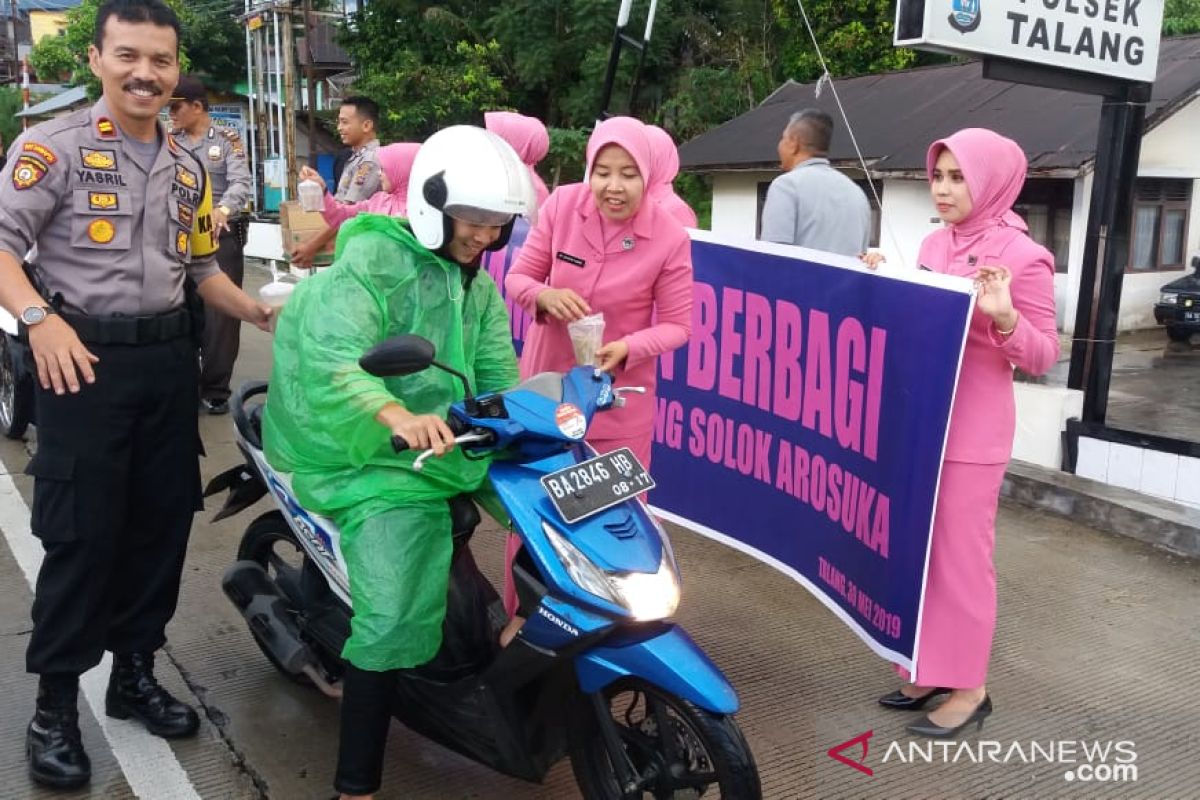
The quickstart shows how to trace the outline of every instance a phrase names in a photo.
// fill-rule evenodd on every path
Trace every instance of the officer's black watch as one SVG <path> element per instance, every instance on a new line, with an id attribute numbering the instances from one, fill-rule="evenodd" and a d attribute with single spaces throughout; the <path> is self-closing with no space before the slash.
<path id="1" fill-rule="evenodd" d="M 42 322 L 51 314 L 57 313 L 51 306 L 38 306 L 34 305 L 27 307 L 20 312 L 19 319 L 25 326 L 30 327 L 34 326 Z"/>

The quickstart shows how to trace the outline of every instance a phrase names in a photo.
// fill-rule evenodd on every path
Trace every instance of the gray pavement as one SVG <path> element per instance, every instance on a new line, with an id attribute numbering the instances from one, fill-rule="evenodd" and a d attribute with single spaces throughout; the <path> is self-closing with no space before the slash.
<path id="1" fill-rule="evenodd" d="M 1199 564 L 1007 502 L 1001 507 L 997 543 L 1000 613 L 989 686 L 997 710 L 979 733 L 965 738 L 977 748 L 949 751 L 953 763 L 912 761 L 903 727 L 911 716 L 882 710 L 874 699 L 898 684 L 888 665 L 874 656 L 820 604 L 791 580 L 743 555 L 684 530 L 671 530 L 685 585 L 679 620 L 727 673 L 743 699 L 738 719 L 756 757 L 768 798 L 1200 798 L 1200 763 L 1193 757 L 1200 743 L 1194 710 L 1200 690 Z M 329 798 L 337 735 L 337 703 L 280 677 L 258 652 L 241 618 L 219 591 L 219 576 L 232 559 L 240 533 L 264 505 L 222 523 L 209 524 L 210 511 L 198 517 L 191 541 L 179 613 L 171 626 L 165 681 L 206 709 L 206 723 L 197 741 L 170 744 L 201 798 Z M 382 799 L 577 798 L 567 762 L 557 765 L 541 787 L 498 776 L 394 725 Z M 36 682 L 22 671 L 30 592 L 7 547 L 0 549 L 0 798 L 45 798 L 25 779 L 21 745 Z M 1043 753 L 1057 742 L 1127 742 L 1136 755 L 1137 780 L 1098 782 L 1064 777 L 1079 764 L 1024 762 L 1037 742 Z M 76 798 L 134 797 L 93 716 L 84 713 L 85 740 L 97 769 L 91 790 L 61 796 Z M 228 416 L 201 420 L 208 456 L 203 465 L 206 478 L 238 461 Z M 246 328 L 236 380 L 268 375 L 269 337 Z M 867 775 L 829 757 L 826 750 L 868 731 Z M 30 485 L 21 473 L 28 455 L 21 443 L 0 442 L 0 461 L 28 502 Z M 473 541 L 478 561 L 493 578 L 500 567 L 501 541 L 497 530 L 481 530 Z M 982 741 L 986 753 L 1008 754 L 1008 763 L 975 762 Z"/>
<path id="2" fill-rule="evenodd" d="M 1200 335 L 1193 336 L 1190 343 L 1170 342 L 1163 327 L 1121 334 L 1116 344 L 1106 420 L 1109 426 L 1141 433 L 1158 435 L 1191 441 L 1200 441 Z M 1063 337 L 1060 359 L 1043 380 L 1048 384 L 1066 386 L 1071 348 L 1069 337 Z"/>

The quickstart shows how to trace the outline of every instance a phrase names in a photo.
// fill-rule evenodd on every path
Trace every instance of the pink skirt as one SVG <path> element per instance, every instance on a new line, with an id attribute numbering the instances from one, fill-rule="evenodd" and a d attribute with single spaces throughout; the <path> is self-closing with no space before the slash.
<path id="1" fill-rule="evenodd" d="M 997 505 L 1006 464 L 978 464 L 946 461 L 943 466 L 934 523 L 924 603 L 917 645 L 917 674 L 913 680 L 923 686 L 972 689 L 985 685 L 996 618 L 996 577 L 993 559 Z M 909 680 L 908 671 L 897 667 L 900 674 Z"/>

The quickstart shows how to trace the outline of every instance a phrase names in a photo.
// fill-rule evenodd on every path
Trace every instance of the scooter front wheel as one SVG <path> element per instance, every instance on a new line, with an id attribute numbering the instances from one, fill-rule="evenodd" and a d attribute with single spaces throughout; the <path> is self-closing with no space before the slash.
<path id="1" fill-rule="evenodd" d="M 570 728 L 570 757 L 578 785 L 586 800 L 631 800 L 649 797 L 658 800 L 691 800 L 698 798 L 732 800 L 761 800 L 762 794 L 757 768 L 746 740 L 732 717 L 712 713 L 643 680 L 630 678 L 619 681 L 603 689 L 601 707 L 607 708 L 619 742 L 621 766 L 614 766 L 612 746 L 606 743 L 604 724 L 591 707 L 580 711 Z"/>

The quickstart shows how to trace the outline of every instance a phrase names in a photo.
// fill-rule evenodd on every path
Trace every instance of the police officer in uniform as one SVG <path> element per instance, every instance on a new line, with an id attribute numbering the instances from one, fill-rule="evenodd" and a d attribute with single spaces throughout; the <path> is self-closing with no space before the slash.
<path id="1" fill-rule="evenodd" d="M 339 108 L 337 127 L 343 143 L 353 150 L 340 176 L 334 198 L 341 203 L 355 203 L 368 199 L 381 189 L 381 171 L 378 161 L 379 141 L 376 134 L 380 112 L 378 104 L 364 96 L 352 96 L 343 100 Z M 315 255 L 326 249 L 337 233 L 337 229 L 333 228 L 295 248 L 291 254 L 292 261 L 299 266 L 310 266 Z"/>
<path id="2" fill-rule="evenodd" d="M 109 717 L 137 720 L 156 736 L 192 736 L 199 726 L 196 712 L 164 691 L 153 674 L 154 654 L 165 642 L 165 626 L 174 614 L 192 515 L 201 505 L 196 406 L 198 369 L 185 281 L 190 278 L 205 303 L 268 330 L 272 310 L 250 299 L 217 268 L 210 186 L 202 163 L 165 133 L 157 118 L 178 80 L 178 18 L 161 0 L 108 0 L 99 9 L 88 63 L 103 85 L 103 96 L 94 106 L 33 127 L 13 144 L 12 157 L 0 176 L 0 305 L 18 317 L 36 367 L 37 450 L 26 471 L 35 477 L 31 527 L 46 551 L 35 590 L 26 668 L 39 676 L 36 710 L 27 732 L 28 769 L 36 782 L 63 788 L 81 785 L 90 778 L 90 763 L 81 743 L 77 710 L 78 675 L 99 663 L 106 649 L 114 654 L 104 711 Z M 28 279 L 20 262 L 35 245 L 37 254 Z"/>
<path id="3" fill-rule="evenodd" d="M 214 201 L 213 220 L 219 235 L 219 246 L 216 257 L 219 267 L 238 286 L 242 286 L 244 270 L 243 251 L 249 219 L 243 212 L 248 201 L 252 187 L 245 149 L 236 131 L 230 128 L 214 126 L 210 116 L 206 89 L 199 80 L 191 76 L 182 76 L 172 95 L 169 112 L 176 142 L 194 154 L 205 166 L 211 182 Z M 202 368 L 200 382 L 201 407 L 210 414 L 227 414 L 231 379 L 240 344 L 240 320 L 206 307 L 201 353 Z"/>

